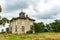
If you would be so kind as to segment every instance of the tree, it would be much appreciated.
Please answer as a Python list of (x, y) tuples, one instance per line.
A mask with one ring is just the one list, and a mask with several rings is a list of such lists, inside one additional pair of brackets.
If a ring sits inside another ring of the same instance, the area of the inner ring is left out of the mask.
[(45, 29), (46, 32), (52, 32), (53, 30), (50, 24), (46, 24)]
[(52, 28), (54, 32), (60, 32), (60, 20), (55, 20), (55, 22), (51, 23), (50, 23)]
[(4, 17), (5, 18), (2, 18), (3, 23), (4, 23), (8, 22), (9, 24), (9, 20), (8, 19)]
[(4, 19), (3, 17), (0, 21), (0, 25), (3, 24), (7, 23), (5, 22), (9, 23), (9, 20), (8, 19), (4, 17)]
[(0, 25), (4, 23), (2, 22), (4, 21), (0, 20)]
[(2, 9), (0, 5), (0, 12), (2, 12)]
[[(0, 19), (0, 26), (3, 22), (2, 19), (1, 21)], [(1, 5), (0, 7), (0, 13), (2, 10)], [(0, 17), (1, 19), (1, 15)]]
[(43, 32), (44, 30), (44, 26), (43, 22), (39, 22), (41, 23), (34, 23), (34, 27), (35, 33)]

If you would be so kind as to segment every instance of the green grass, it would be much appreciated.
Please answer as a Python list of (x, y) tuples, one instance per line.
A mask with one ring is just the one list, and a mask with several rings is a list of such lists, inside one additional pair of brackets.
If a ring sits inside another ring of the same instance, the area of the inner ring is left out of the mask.
[(44, 33), (40, 33), (34, 34), (19, 34), (21, 35), (13, 34), (5, 34), (7, 33), (3, 34), (0, 34), (0, 40), (60, 40), (60, 33), (48, 32)]

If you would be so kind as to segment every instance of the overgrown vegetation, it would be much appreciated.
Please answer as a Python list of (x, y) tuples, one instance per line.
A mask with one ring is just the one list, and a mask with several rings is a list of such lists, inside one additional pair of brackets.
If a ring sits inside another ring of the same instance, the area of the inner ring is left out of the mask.
[(52, 32), (54, 33), (50, 32), (45, 32), (47, 33), (43, 33), (31, 34), (19, 34), (21, 35), (13, 34), (6, 34), (8, 33), (4, 34), (0, 34), (0, 40), (60, 40), (60, 33), (56, 33)]

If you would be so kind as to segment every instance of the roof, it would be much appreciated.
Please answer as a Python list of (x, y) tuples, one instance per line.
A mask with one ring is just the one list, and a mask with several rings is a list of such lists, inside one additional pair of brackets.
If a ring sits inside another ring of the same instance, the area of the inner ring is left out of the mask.
[[(20, 16), (16, 18), (13, 18), (9, 21), (20, 19), (28, 19), (32, 21), (36, 21), (35, 20), (28, 17), (29, 16), (24, 17), (20, 17)], [(21, 14), (23, 13), (25, 12), (21, 12)], [(19, 15), (20, 15), (20, 14), (19, 13)], [(24, 16), (25, 16), (25, 15), (24, 14)]]
[(17, 17), (18, 18), (13, 18), (9, 21), (20, 19), (28, 19), (32, 21), (36, 21), (35, 20), (28, 17), (29, 18), (25, 18)]

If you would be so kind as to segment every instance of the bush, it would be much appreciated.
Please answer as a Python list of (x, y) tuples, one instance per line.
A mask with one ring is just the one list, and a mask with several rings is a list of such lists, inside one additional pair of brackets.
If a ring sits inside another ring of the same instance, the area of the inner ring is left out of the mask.
[(26, 34), (30, 34), (34, 32), (31, 30), (26, 32), (28, 33)]

